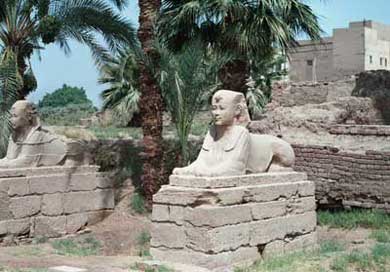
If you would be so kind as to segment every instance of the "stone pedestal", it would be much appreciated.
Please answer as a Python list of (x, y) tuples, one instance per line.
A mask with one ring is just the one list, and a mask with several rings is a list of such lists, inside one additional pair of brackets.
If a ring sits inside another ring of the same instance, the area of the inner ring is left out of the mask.
[(247, 264), (259, 259), (269, 256), (316, 246), (316, 221), (314, 189), (314, 183), (307, 180), (306, 174), (295, 172), (286, 172), (282, 173), (265, 173), (235, 177), (202, 178), (185, 176), (171, 176), (169, 185), (163, 186), (159, 192), (154, 196), (153, 202), (151, 253), (154, 258), (165, 261), (188, 263), (211, 269), (220, 269), (231, 265)]
[(54, 237), (76, 232), (86, 225), (96, 223), (112, 212), (114, 205), (114, 193), (111, 182), (97, 172), (98, 166), (89, 166), (71, 167), (58, 166), (54, 167), (25, 168), (15, 169), (0, 169), (0, 242), (4, 236), (10, 235), (14, 236), (33, 237), (39, 236)]

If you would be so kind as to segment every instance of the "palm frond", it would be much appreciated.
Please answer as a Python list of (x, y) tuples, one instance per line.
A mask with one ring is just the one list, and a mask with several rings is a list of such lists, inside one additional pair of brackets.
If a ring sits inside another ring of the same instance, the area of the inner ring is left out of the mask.
[(8, 141), (8, 137), (11, 131), (10, 117), (10, 113), (9, 111), (12, 105), (17, 99), (18, 95), (18, 91), (23, 84), (22, 79), (18, 72), (17, 60), (17, 56), (10, 50), (6, 50), (1, 57), (0, 62), (0, 154), (4, 154), (7, 147)]

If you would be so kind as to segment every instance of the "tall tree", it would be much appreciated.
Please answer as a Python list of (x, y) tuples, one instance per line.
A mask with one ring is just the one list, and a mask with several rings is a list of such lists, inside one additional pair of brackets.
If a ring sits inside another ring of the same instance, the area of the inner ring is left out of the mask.
[(178, 49), (195, 39), (201, 39), (205, 45), (210, 46), (221, 52), (225, 52), (232, 55), (234, 60), (228, 63), (220, 72), (220, 77), (225, 88), (246, 92), (246, 84), (250, 69), (250, 60), (254, 61), (272, 53), (275, 48), (284, 52), (296, 44), (296, 38), (298, 34), (306, 34), (312, 39), (320, 39), (321, 30), (316, 16), (309, 5), (305, 4), (303, 0), (261, 0), (257, 1), (247, 0), (186, 0), (182, 1), (172, 0), (164, 0), (162, 10), (159, 33), (171, 48)]
[[(122, 9), (128, 0), (8, 0), (0, 2), (0, 47), (3, 48), (2, 52), (13, 52), (16, 56), (19, 73), (23, 78), (23, 85), (19, 92), (19, 97), (23, 98), (30, 92), (36, 88), (36, 82), (28, 62), (34, 51), (38, 51), (48, 44), (56, 43), (67, 53), (71, 52), (68, 42), (71, 39), (87, 45), (90, 49), (97, 63), (99, 63), (107, 57), (108, 50), (116, 50), (124, 43), (136, 44), (135, 31), (128, 21), (123, 18), (113, 9), (112, 4)], [(102, 36), (109, 48), (104, 47), (98, 40), (98, 36)]]
[[(143, 166), (142, 183), (147, 202), (151, 204), (153, 194), (158, 191), (162, 167), (162, 122), (163, 103), (161, 91), (147, 64), (142, 59), (139, 63), (139, 86), (141, 94), (140, 101), (140, 111), (142, 118), (143, 142)], [(139, 0), (139, 4), (140, 10), (138, 36), (141, 46), (146, 58), (150, 59), (152, 63), (158, 63), (158, 54), (153, 45), (155, 38), (155, 32), (154, 28), (158, 12), (159, 13), (161, 5), (161, 0)]]

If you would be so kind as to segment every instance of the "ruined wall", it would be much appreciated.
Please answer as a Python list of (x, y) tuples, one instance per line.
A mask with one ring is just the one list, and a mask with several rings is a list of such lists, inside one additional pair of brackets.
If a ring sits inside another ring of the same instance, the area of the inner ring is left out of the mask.
[(103, 177), (101, 173), (97, 173), (97, 166), (84, 166), (75, 168), (71, 167), (44, 167), (38, 168), (4, 169), (0, 170), (0, 242), (7, 242), (6, 237), (30, 238), (42, 236), (49, 237), (55, 237), (76, 232), (85, 226), (100, 221), (114, 209), (114, 192), (109, 180)]
[[(334, 146), (294, 144), (293, 146), (296, 154), (296, 161), (295, 170), (307, 172), (310, 180), (316, 181), (316, 198), (320, 207), (350, 207), (373, 208), (381, 209), (390, 212), (390, 151), (367, 150), (359, 153), (342, 150)], [(330, 129), (331, 134), (339, 135), (370, 136), (385, 137), (390, 137), (390, 127), (386, 126), (364, 126), (352, 125), (350, 126), (335, 126)]]
[(355, 77), (351, 77), (343, 80), (324, 82), (320, 82), (312, 83), (314, 82), (288, 83), (278, 83), (273, 86), (272, 105), (286, 107), (299, 106), (309, 104), (320, 104), (336, 100), (338, 98), (351, 96), (352, 91), (355, 87), (356, 83)]

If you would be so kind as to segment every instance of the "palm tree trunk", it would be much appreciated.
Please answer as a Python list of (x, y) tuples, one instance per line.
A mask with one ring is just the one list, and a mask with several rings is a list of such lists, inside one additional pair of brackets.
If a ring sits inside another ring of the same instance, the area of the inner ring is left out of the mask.
[[(143, 165), (142, 184), (146, 199), (151, 208), (152, 196), (159, 188), (159, 177), (161, 176), (162, 164), (162, 113), (163, 107), (161, 91), (154, 78), (149, 72), (144, 63), (140, 63), (140, 88), (141, 92), (140, 105), (140, 111), (142, 118), (142, 126), (144, 138), (143, 137), (144, 150), (142, 154), (143, 158)], [(140, 11), (138, 36), (145, 54), (155, 60), (157, 56), (152, 47), (153, 35), (153, 26), (156, 16), (159, 11), (161, 4), (161, 0), (139, 0)]]
[(249, 67), (248, 62), (244, 60), (237, 59), (232, 61), (231, 61), (224, 66), (219, 72), (219, 77), (222, 83), (222, 88), (224, 89), (241, 92), (246, 95), (247, 86), (246, 85), (249, 74)]

